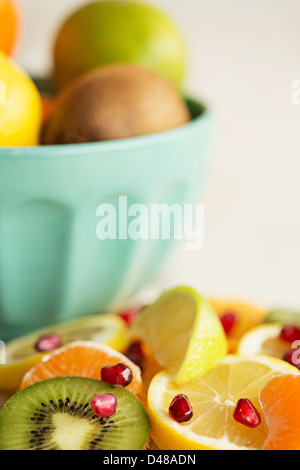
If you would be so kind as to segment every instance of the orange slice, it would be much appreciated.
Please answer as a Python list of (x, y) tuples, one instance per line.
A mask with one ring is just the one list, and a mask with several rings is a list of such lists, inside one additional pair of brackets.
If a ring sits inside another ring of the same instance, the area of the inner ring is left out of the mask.
[(27, 372), (22, 381), (20, 388), (21, 390), (35, 383), (48, 379), (56, 377), (82, 377), (99, 380), (101, 376), (101, 369), (106, 366), (114, 365), (118, 363), (122, 363), (129, 367), (133, 374), (133, 381), (128, 385), (127, 389), (137, 396), (142, 392), (142, 381), (140, 368), (122, 354), (103, 344), (99, 344), (92, 342), (84, 341), (73, 343), (60, 349), (53, 353), (46, 356), (31, 369)]
[(245, 303), (227, 300), (215, 300), (210, 300), (210, 303), (220, 318), (227, 314), (234, 314), (236, 317), (236, 322), (227, 336), (229, 344), (229, 349), (230, 353), (236, 353), (239, 340), (245, 333), (256, 326), (260, 325), (264, 320), (267, 313), (253, 305)]
[(260, 395), (260, 399), (262, 407), (262, 411), (268, 428), (268, 434), (263, 449), (266, 450), (300, 450), (300, 403), (299, 399), (300, 393), (300, 375), (286, 375), (274, 378), (265, 386)]

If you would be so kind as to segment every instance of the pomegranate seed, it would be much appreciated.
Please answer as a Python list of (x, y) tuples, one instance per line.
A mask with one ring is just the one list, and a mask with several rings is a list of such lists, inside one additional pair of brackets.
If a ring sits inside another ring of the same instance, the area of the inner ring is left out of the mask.
[(136, 342), (129, 347), (126, 356), (143, 371), (144, 369), (144, 354), (141, 346), (140, 343)]
[(227, 336), (230, 333), (233, 327), (236, 323), (238, 319), (237, 318), (236, 314), (232, 312), (227, 312), (220, 318), (222, 325)]
[(133, 376), (131, 369), (125, 365), (121, 363), (111, 366), (107, 366), (102, 368), (101, 373), (101, 380), (112, 385), (118, 385), (124, 387), (128, 386), (132, 382)]
[(62, 345), (62, 341), (60, 336), (56, 334), (51, 335), (45, 336), (40, 338), (35, 345), (35, 349), (39, 352), (49, 352), (54, 350), (58, 348)]
[(133, 323), (133, 322), (139, 314), (145, 307), (144, 305), (140, 305), (132, 309), (122, 311), (117, 314), (125, 321), (125, 323), (129, 325)]
[(117, 404), (117, 400), (114, 394), (105, 394), (103, 395), (99, 395), (94, 397), (91, 403), (91, 406), (94, 412), (100, 417), (109, 417), (113, 416), (116, 412)]
[(289, 326), (284, 326), (281, 331), (280, 336), (281, 339), (287, 342), (292, 343), (295, 341), (300, 340), (300, 330), (297, 326), (291, 325), (287, 325)]
[[(299, 351), (296, 349), (291, 349), (284, 354), (283, 360), (296, 367), (299, 369), (300, 369), (300, 364)], [(298, 353), (295, 355), (293, 354)]]
[(169, 408), (169, 413), (172, 418), (176, 421), (180, 423), (187, 422), (191, 420), (193, 416), (193, 409), (187, 396), (182, 394), (178, 395), (173, 399)]
[(234, 412), (233, 417), (237, 422), (251, 428), (257, 428), (261, 423), (261, 417), (259, 413), (253, 404), (249, 399), (240, 399), (237, 404), (236, 408)]

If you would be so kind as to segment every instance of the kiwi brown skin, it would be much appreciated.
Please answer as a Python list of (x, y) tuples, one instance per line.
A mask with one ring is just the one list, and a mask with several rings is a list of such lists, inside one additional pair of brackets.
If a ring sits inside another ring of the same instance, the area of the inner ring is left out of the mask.
[[(121, 387), (113, 387), (103, 382), (79, 377), (60, 377), (46, 380), (35, 384), (19, 392), (8, 401), (0, 414), (0, 450), (141, 450), (146, 444), (149, 434), (149, 420), (146, 412), (139, 400), (129, 391)], [(102, 418), (96, 415), (90, 404), (93, 396), (112, 392), (117, 397), (117, 412), (110, 418)]]
[(122, 139), (166, 131), (184, 125), (191, 120), (190, 112), (186, 103), (172, 84), (152, 71), (135, 65), (119, 64), (95, 69), (68, 85), (59, 95), (56, 101), (51, 115), (42, 133), (42, 145), (81, 143)]

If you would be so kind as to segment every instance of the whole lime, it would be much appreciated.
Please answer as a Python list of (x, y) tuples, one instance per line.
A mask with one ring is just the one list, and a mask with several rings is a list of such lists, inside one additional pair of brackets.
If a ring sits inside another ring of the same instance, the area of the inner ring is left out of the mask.
[(58, 87), (62, 87), (72, 79), (93, 68), (103, 65), (115, 63), (135, 63), (155, 71), (175, 84), (178, 89), (181, 85), (185, 74), (185, 48), (183, 39), (176, 26), (162, 13), (151, 6), (135, 1), (125, 1), (110, 0), (106, 1), (97, 1), (87, 5), (78, 10), (65, 21), (57, 36), (54, 51), (55, 73), (55, 82)]

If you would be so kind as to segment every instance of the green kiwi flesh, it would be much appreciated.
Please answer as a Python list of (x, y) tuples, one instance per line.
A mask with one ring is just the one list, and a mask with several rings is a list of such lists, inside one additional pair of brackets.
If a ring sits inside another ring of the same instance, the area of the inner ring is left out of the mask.
[[(114, 388), (108, 384), (94, 380), (82, 378), (66, 378), (62, 377), (43, 381), (26, 388), (15, 395), (7, 402), (0, 415), (0, 450), (139, 450), (143, 448), (148, 438), (149, 432), (149, 421), (146, 411), (138, 399), (129, 391), (121, 387)], [(90, 405), (94, 396), (111, 393), (117, 397), (117, 412), (110, 418), (101, 418), (95, 414)]]
[(267, 316), (265, 321), (268, 323), (279, 323), (283, 325), (295, 325), (299, 327), (300, 325), (300, 311), (296, 312), (297, 311), (292, 311), (281, 309), (277, 309), (279, 310), (274, 310), (269, 312)]

